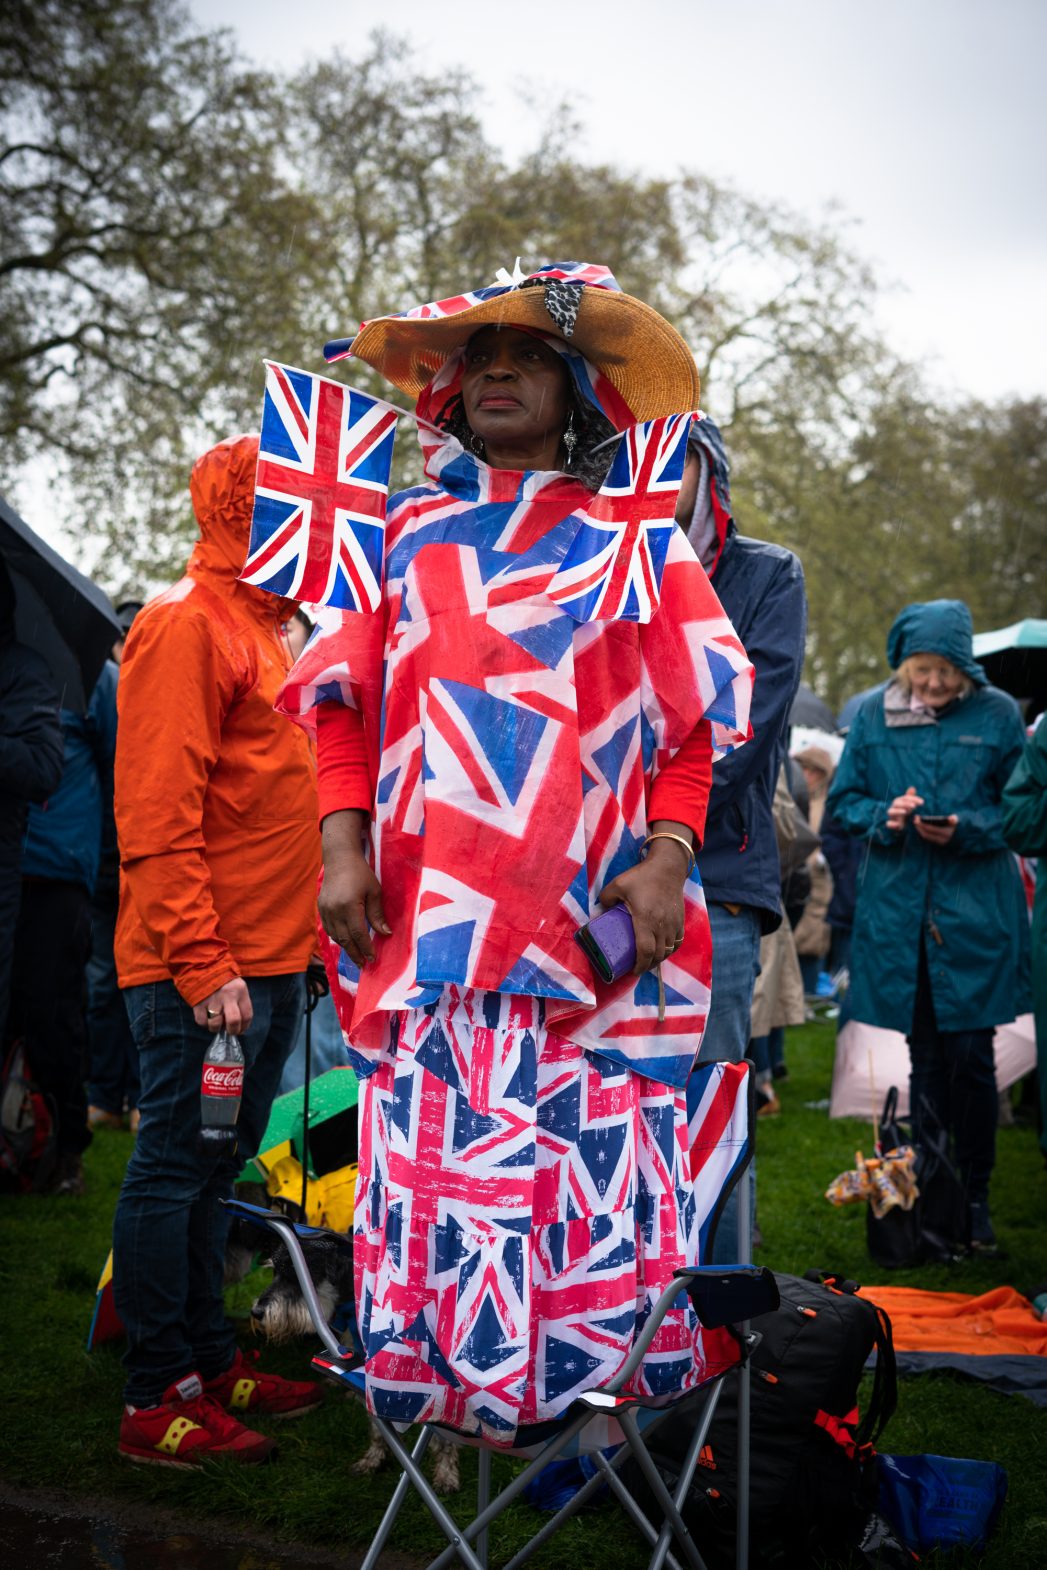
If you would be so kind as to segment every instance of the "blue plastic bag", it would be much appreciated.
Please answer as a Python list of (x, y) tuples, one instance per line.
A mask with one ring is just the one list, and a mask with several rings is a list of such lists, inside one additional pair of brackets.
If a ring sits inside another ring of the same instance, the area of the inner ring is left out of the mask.
[[(558, 1511), (577, 1494), (583, 1485), (596, 1474), (597, 1468), (590, 1456), (584, 1454), (574, 1458), (552, 1461), (525, 1486), (522, 1496), (536, 1509), (552, 1512)], [(593, 1493), (594, 1502), (608, 1492), (606, 1483)], [(613, 1447), (603, 1453), (610, 1456), (617, 1447)]]
[(896, 1456), (881, 1453), (878, 1457), (880, 1510), (908, 1546), (918, 1552), (963, 1545), (979, 1550), (984, 1548), (995, 1526), (1007, 1495), (1007, 1472), (996, 1463), (928, 1455)]

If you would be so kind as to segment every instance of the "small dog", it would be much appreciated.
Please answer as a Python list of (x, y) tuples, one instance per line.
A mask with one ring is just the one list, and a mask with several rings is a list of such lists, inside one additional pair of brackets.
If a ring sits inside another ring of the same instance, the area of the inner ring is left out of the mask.
[[(316, 1332), (284, 1241), (277, 1239), (268, 1262), (273, 1272), (273, 1281), (252, 1306), (251, 1313), (256, 1329), (270, 1341), (281, 1343)], [(353, 1298), (353, 1262), (351, 1242), (331, 1233), (301, 1240), (303, 1252), (323, 1310), (329, 1322), (338, 1307)], [(433, 1458), (433, 1487), (440, 1493), (456, 1492), (460, 1487), (458, 1447), (435, 1433), (428, 1447)], [(386, 1446), (373, 1422), (368, 1450), (350, 1469), (356, 1475), (376, 1473), (389, 1457)]]

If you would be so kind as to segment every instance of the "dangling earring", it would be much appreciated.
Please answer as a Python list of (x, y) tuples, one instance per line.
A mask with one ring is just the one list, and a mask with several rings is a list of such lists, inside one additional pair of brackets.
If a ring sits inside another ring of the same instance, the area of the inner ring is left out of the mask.
[(474, 431), (470, 438), (470, 447), (475, 455), (482, 458), (484, 454), (484, 442)]
[(578, 441), (578, 437), (574, 427), (574, 410), (572, 407), (562, 437), (563, 444), (566, 451), (566, 468), (570, 469), (572, 465), (574, 452)]

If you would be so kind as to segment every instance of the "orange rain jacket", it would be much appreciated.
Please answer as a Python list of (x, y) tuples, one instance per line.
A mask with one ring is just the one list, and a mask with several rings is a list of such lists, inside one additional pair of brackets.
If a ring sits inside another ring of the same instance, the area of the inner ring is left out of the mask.
[(145, 606), (128, 636), (119, 679), (115, 809), (121, 858), (121, 899), (114, 947), (120, 984), (125, 987), (172, 978), (187, 1004), (196, 1005), (232, 978), (304, 972), (315, 945), (315, 896), (320, 857), (314, 759), (305, 733), (273, 711), (273, 702), (291, 663), (281, 624), (293, 607), (269, 593), (237, 581), (248, 546), (258, 438), (243, 436), (222, 442), (195, 462), (189, 487), (201, 533), (182, 580)]

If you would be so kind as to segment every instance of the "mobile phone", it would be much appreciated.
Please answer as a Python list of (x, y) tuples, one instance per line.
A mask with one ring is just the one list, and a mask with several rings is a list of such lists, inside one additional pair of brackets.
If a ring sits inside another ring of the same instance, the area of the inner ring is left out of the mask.
[(933, 827), (945, 827), (950, 826), (951, 820), (950, 815), (935, 815), (919, 814), (919, 820), (922, 824)]

